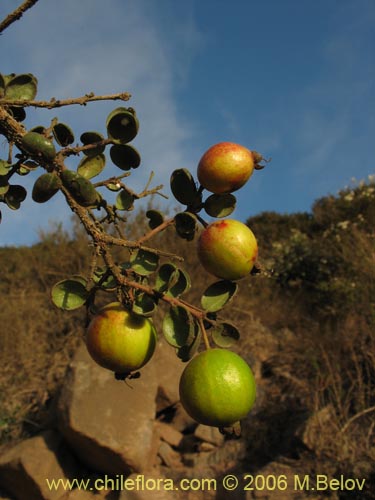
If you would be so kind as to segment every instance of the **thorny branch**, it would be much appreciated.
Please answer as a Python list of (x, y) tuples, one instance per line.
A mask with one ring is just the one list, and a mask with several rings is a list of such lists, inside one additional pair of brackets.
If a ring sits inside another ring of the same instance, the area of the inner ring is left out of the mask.
[(15, 106), (44, 108), (51, 109), (65, 106), (76, 105), (85, 105), (89, 102), (105, 100), (118, 100), (127, 101), (131, 98), (131, 94), (126, 92), (97, 96), (92, 92), (83, 96), (75, 98), (61, 100), (61, 99), (52, 98), (48, 101), (22, 100), (14, 100), (0, 99), (0, 104), (4, 106), (10, 106), (17, 107)]
[(25, 11), (29, 9), (34, 6), (37, 2), (39, 0), (27, 0), (22, 4), (4, 19), (0, 24), (0, 33), (1, 33), (8, 27), (13, 23), (21, 18)]
[[(157, 300), (162, 300), (172, 306), (181, 306), (190, 312), (198, 321), (206, 347), (209, 347), (208, 339), (203, 320), (213, 323), (206, 315), (205, 311), (179, 298), (169, 296), (154, 290), (151, 286), (135, 281), (129, 273), (125, 273), (114, 261), (110, 248), (114, 246), (127, 248), (130, 250), (139, 249), (182, 262), (183, 258), (173, 253), (144, 245), (145, 242), (175, 222), (173, 218), (168, 219), (156, 228), (151, 230), (136, 241), (131, 241), (123, 237), (118, 237), (108, 234), (103, 228), (100, 222), (92, 215), (90, 210), (80, 205), (73, 197), (67, 188), (62, 184), (61, 190), (69, 207), (78, 217), (87, 233), (91, 238), (97, 254), (102, 256), (105, 263), (120, 287), (125, 287), (130, 295), (134, 289), (143, 292)], [(22, 150), (22, 138), (26, 132), (25, 128), (8, 113), (6, 106), (10, 105), (10, 101), (0, 100), (0, 132), (12, 143)], [(49, 172), (55, 171), (58, 176), (67, 168), (64, 163), (65, 157), (82, 152), (92, 146), (88, 145), (82, 147), (61, 149), (52, 162), (39, 157), (33, 158), (38, 164)], [(115, 96), (129, 96), (129, 94), (115, 94), (104, 96), (97, 96), (89, 95), (84, 98), (70, 99), (63, 101), (54, 101), (57, 105), (82, 104), (82, 100), (91, 101), (95, 100), (121, 98)], [(139, 198), (158, 191), (161, 186), (152, 189), (148, 189), (152, 177), (152, 173), (144, 190), (134, 197)], [(111, 144), (111, 140), (103, 139), (103, 145)], [(33, 101), (29, 101), (28, 105), (33, 105)], [(17, 101), (11, 101), (13, 105)], [(97, 185), (105, 185), (104, 182)], [(22, 101), (23, 105), (27, 104)], [(51, 107), (47, 105), (43, 107)]]

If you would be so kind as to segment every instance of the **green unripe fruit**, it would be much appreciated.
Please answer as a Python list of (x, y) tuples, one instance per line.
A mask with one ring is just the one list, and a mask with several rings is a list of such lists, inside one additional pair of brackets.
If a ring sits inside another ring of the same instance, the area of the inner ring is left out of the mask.
[(45, 160), (50, 161), (54, 159), (56, 155), (56, 151), (54, 146), (52, 142), (48, 139), (42, 135), (36, 132), (27, 132), (23, 137), (21, 142), (22, 148), (25, 152), (34, 155), (42, 156)]
[(201, 352), (189, 362), (181, 376), (179, 387), (181, 403), (189, 415), (201, 424), (218, 427), (227, 427), (246, 417), (255, 402), (256, 394), (256, 386), (254, 376), (249, 366), (244, 359), (235, 353), (226, 349), (215, 348)]

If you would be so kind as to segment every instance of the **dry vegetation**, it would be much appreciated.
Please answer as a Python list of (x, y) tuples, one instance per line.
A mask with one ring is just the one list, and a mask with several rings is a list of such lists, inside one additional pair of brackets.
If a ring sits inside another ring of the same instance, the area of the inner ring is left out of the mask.
[[(305, 473), (346, 474), (350, 477), (367, 477), (369, 486), (375, 482), (375, 254), (373, 223), (375, 219), (375, 186), (371, 178), (367, 183), (317, 201), (311, 214), (284, 215), (265, 213), (247, 220), (259, 240), (262, 274), (241, 280), (240, 293), (224, 312), (241, 329), (242, 337), (237, 349), (251, 362), (260, 382), (258, 404), (243, 430), (248, 443), (247, 469), (255, 469), (281, 456), (304, 467)], [(51, 304), (49, 294), (51, 284), (72, 274), (85, 273), (89, 265), (88, 241), (78, 229), (71, 237), (58, 228), (50, 233), (41, 235), (41, 243), (31, 248), (4, 248), (0, 250), (0, 293), (2, 306), (0, 310), (0, 444), (4, 445), (39, 431), (48, 424), (54, 397), (61, 383), (66, 366), (83, 332), (85, 317), (84, 309), (74, 313), (57, 311)], [(212, 280), (199, 266), (193, 250), (194, 242), (186, 243), (169, 233), (158, 237), (157, 244), (183, 255), (194, 286), (187, 299), (198, 304), (201, 293)], [(309, 436), (302, 437), (303, 422), (312, 417), (315, 421), (309, 428)], [(133, 231), (142, 231), (142, 212), (133, 219)], [(370, 488), (361, 498), (374, 498)]]

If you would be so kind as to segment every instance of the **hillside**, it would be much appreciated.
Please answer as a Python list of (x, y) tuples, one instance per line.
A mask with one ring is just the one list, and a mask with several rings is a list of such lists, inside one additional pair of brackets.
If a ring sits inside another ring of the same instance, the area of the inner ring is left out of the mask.
[[(246, 220), (259, 241), (261, 274), (241, 280), (239, 295), (226, 310), (228, 315), (240, 328), (242, 336), (238, 347), (253, 363), (260, 382), (261, 396), (258, 411), (245, 427), (244, 437), (249, 443), (248, 460), (260, 468), (280, 456), (302, 463), (305, 471), (321, 470), (367, 478), (369, 483), (375, 481), (375, 262), (375, 183), (370, 181), (316, 201), (310, 213), (284, 214), (266, 212)], [(70, 236), (57, 227), (55, 231), (41, 235), (41, 242), (30, 248), (4, 248), (0, 249), (0, 428), (0, 446), (6, 447), (49, 426), (54, 397), (62, 382), (66, 368), (84, 331), (85, 314), (83, 309), (73, 313), (61, 312), (52, 306), (49, 296), (51, 285), (71, 274), (84, 274), (88, 269), (88, 242), (79, 230)], [(157, 244), (182, 253), (196, 291), (190, 291), (188, 300), (197, 301), (209, 278), (202, 271), (191, 248), (194, 243), (184, 244), (165, 235)], [(315, 417), (311, 437), (298, 433), (299, 421)], [(363, 498), (372, 498), (370, 488)], [(343, 493), (339, 498), (350, 498)]]

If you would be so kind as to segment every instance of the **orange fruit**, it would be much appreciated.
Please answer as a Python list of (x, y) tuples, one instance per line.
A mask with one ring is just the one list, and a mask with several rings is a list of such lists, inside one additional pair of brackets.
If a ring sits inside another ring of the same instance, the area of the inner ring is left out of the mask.
[(201, 352), (188, 363), (183, 372), (179, 383), (180, 400), (187, 413), (198, 422), (202, 424), (217, 427), (224, 427), (229, 426), (242, 419), (246, 416), (254, 404), (256, 395), (256, 388), (254, 376), (249, 366), (242, 357), (233, 352), (226, 349), (214, 348)]
[(198, 179), (201, 185), (209, 191), (216, 194), (230, 193), (239, 189), (245, 184), (252, 174), (254, 170), (254, 157), (252, 151), (245, 147), (231, 142), (221, 142), (210, 147), (201, 158), (198, 165), (197, 172)]
[(249, 227), (241, 222), (234, 219), (223, 219), (225, 220), (216, 221), (207, 226), (202, 232), (198, 240), (197, 247), (198, 257), (203, 267), (210, 273), (219, 278), (230, 280), (237, 280), (248, 275), (253, 267), (257, 258), (258, 252), (258, 246), (257, 241), (253, 233)]
[(89, 353), (96, 363), (103, 367), (118, 373), (129, 373), (142, 367), (149, 361), (153, 354), (156, 346), (157, 337), (155, 328), (151, 320), (126, 309), (118, 302), (108, 304), (104, 307), (94, 316), (89, 325), (86, 332), (86, 345)]

